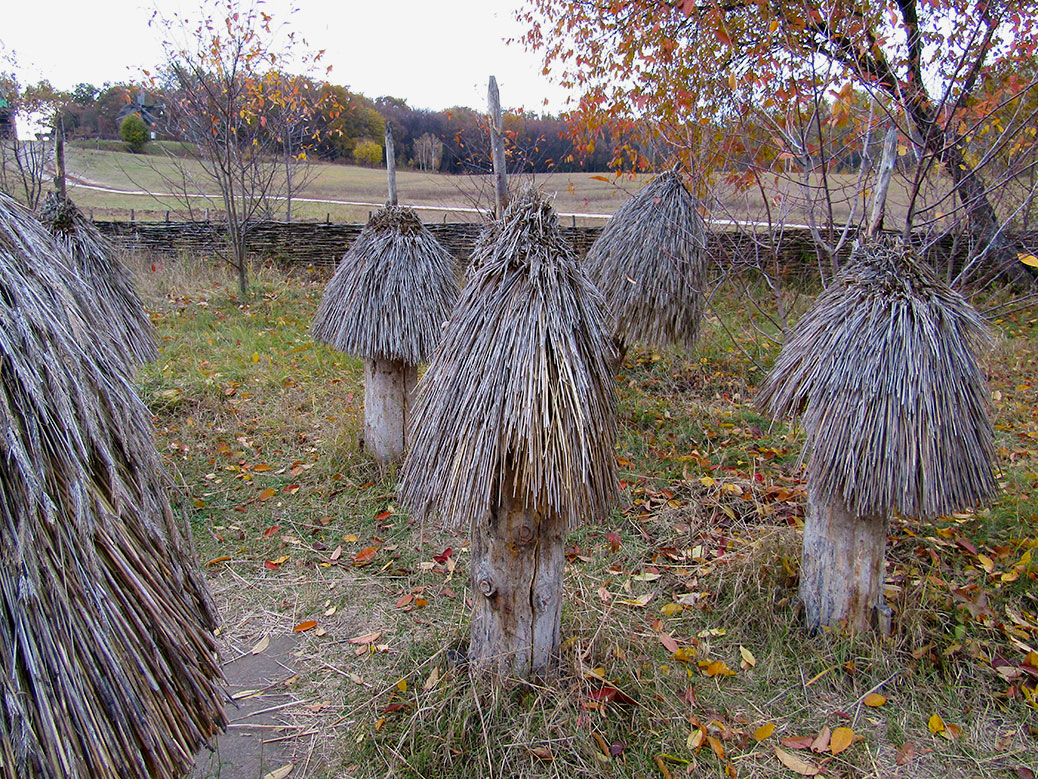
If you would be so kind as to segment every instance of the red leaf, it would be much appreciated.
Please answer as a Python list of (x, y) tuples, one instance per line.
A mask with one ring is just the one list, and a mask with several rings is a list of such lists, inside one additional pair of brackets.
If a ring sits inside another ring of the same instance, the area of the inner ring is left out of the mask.
[(268, 570), (275, 571), (279, 570), (280, 565), (272, 561), (266, 560), (268, 561), (264, 561), (264, 565)]
[(293, 628), (293, 632), (304, 632), (312, 629), (317, 626), (317, 622), (313, 620), (308, 620), (298, 624)]
[(814, 737), (810, 736), (792, 736), (781, 739), (780, 743), (784, 746), (794, 749), (801, 749), (805, 750), (810, 748), (814, 741)]
[(375, 522), (380, 522), (388, 518), (393, 514), (389, 511), (384, 511), (375, 517)]
[(445, 564), (448, 558), (452, 557), (453, 550), (451, 547), (447, 547), (441, 554), (433, 556), (434, 561), (440, 564)]
[(620, 535), (615, 532), (610, 532), (607, 536), (607, 540), (610, 545), (611, 550), (614, 554), (620, 549), (622, 541)]
[(280, 525), (275, 525), (267, 528), (263, 531), (263, 537), (269, 537), (280, 530)]
[(378, 550), (378, 547), (374, 546), (370, 546), (359, 551), (353, 560), (354, 564), (359, 565), (364, 565), (371, 562)]

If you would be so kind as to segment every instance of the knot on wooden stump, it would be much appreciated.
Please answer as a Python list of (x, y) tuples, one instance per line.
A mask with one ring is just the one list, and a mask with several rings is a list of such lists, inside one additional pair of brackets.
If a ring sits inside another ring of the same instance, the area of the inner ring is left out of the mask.
[(518, 543), (522, 545), (526, 545), (531, 543), (535, 540), (536, 534), (535, 528), (529, 524), (523, 523), (520, 527), (518, 533)]
[(492, 578), (484, 573), (479, 575), (477, 582), (477, 586), (479, 590), (485, 597), (490, 598), (497, 594), (497, 590)]

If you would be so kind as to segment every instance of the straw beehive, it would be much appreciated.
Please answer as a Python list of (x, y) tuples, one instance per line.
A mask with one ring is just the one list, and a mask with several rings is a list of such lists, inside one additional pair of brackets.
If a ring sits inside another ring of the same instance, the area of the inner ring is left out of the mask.
[(158, 357), (152, 326), (134, 287), (131, 275), (117, 259), (112, 246), (69, 199), (50, 192), (39, 209), (39, 216), (42, 222), (67, 250), (73, 261), (73, 269), (91, 292), (97, 310), (94, 318), (105, 324), (112, 335), (115, 347), (125, 351), (130, 364), (140, 364), (152, 361)]
[(381, 458), (396, 458), (406, 449), (406, 420), (411, 404), (411, 394), (417, 377), (416, 366), (425, 361), (438, 343), (443, 325), (459, 295), (455, 260), (428, 231), (411, 208), (388, 205), (375, 214), (346, 253), (325, 292), (312, 325), (313, 338), (339, 350), (365, 359), (365, 445)]
[(561, 235), (553, 209), (533, 190), (521, 193), (507, 209), (495, 243), (482, 253), (482, 262), (465, 289), (419, 389), (412, 424), (412, 447), (401, 474), (400, 497), (419, 517), (437, 516), (448, 528), (470, 527), (473, 537), (473, 585), (479, 595), (474, 609), (470, 660), (505, 673), (540, 674), (547, 669), (558, 642), (564, 533), (584, 520), (603, 518), (615, 498), (615, 406), (609, 362), (612, 356), (600, 296), (588, 280)]
[[(993, 434), (986, 414), (984, 377), (975, 352), (990, 341), (983, 319), (963, 297), (949, 288), (897, 238), (877, 237), (857, 246), (849, 263), (796, 326), (760, 390), (756, 403), (773, 415), (802, 414), (806, 437), (809, 491), (801, 590), (811, 627), (830, 623), (829, 612), (839, 616), (848, 605), (826, 594), (853, 586), (849, 568), (862, 572), (865, 595), (848, 591), (842, 600), (881, 605), (883, 551), (887, 518), (893, 511), (924, 520), (983, 503), (998, 491), (993, 472)], [(860, 614), (854, 627), (866, 627)], [(843, 539), (844, 552), (835, 548)], [(834, 564), (841, 554), (845, 564)]]
[(89, 293), (67, 271), (61, 248), (27, 211), (0, 195), (0, 360), (4, 377), (0, 399), (0, 557), (0, 607), (3, 611), (0, 645), (5, 704), (0, 715), (0, 761), (4, 775), (26, 777), (175, 777), (191, 766), (193, 755), (224, 722), (214, 638), (215, 611), (193, 559), (186, 527), (172, 514), (159, 455), (153, 443), (150, 413), (137, 397), (119, 360), (94, 333), (83, 309)]
[(698, 210), (696, 201), (675, 169), (659, 175), (617, 210), (589, 251), (584, 264), (588, 275), (604, 296), (611, 329), (621, 351), (636, 342), (655, 347), (675, 345), (691, 350), (695, 345), (703, 312), (707, 267), (705, 223)]

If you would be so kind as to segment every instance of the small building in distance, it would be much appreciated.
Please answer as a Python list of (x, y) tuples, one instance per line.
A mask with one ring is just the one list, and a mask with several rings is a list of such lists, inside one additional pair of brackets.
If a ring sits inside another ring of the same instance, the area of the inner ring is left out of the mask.
[(9, 102), (0, 94), (0, 140), (10, 139), (15, 137), (15, 128), (14, 113)]

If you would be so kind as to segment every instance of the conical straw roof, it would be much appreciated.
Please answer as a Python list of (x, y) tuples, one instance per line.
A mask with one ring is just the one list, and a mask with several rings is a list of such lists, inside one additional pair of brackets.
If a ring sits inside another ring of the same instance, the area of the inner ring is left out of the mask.
[(453, 258), (421, 222), (411, 208), (387, 205), (374, 215), (345, 254), (326, 290), (312, 324), (312, 334), (315, 339), (346, 353), (371, 359), (401, 360), (410, 365), (418, 365), (427, 359), (439, 341), (443, 324), (456, 303), (458, 294), (457, 265)]
[[(588, 517), (603, 517), (615, 498), (615, 403), (609, 361), (613, 355), (604, 324), (601, 298), (577, 263), (560, 231), (554, 211), (537, 193), (527, 189), (514, 200), (505, 213), (498, 239), (465, 289), (426, 374), (418, 383), (418, 397), (410, 424), (411, 450), (402, 469), (400, 499), (422, 518), (437, 514), (447, 527), (460, 528), (482, 520), (506, 491), (521, 497), (526, 506), (560, 516), (569, 528)], [(514, 473), (514, 483), (502, 483), (506, 470)]]
[(117, 260), (112, 246), (90, 221), (86, 219), (70, 199), (50, 193), (39, 208), (39, 216), (44, 225), (66, 248), (73, 261), (74, 270), (92, 293), (98, 319), (103, 321), (117, 347), (125, 350), (131, 364), (142, 364), (157, 359), (158, 353), (154, 338), (153, 328), (136, 292), (130, 272)]
[(5, 702), (0, 711), (0, 774), (23, 777), (175, 777), (187, 770), (195, 753), (224, 721), (214, 638), (215, 611), (192, 556), (185, 525), (174, 518), (167, 496), (167, 484), (154, 443), (150, 412), (136, 396), (119, 358), (89, 335), (78, 279), (65, 273), (61, 248), (30, 213), (0, 194), (0, 494), (0, 660)]
[(617, 210), (589, 251), (584, 263), (588, 275), (604, 296), (613, 334), (624, 344), (641, 343), (656, 347), (678, 345), (690, 350), (694, 347), (703, 313), (707, 266), (705, 223), (698, 210), (696, 201), (675, 169), (659, 175)]
[(975, 352), (989, 342), (989, 333), (979, 313), (932, 272), (897, 238), (881, 237), (856, 248), (848, 264), (795, 327), (760, 390), (756, 403), (774, 415), (803, 414), (810, 460), (808, 476), (823, 493), (841, 497), (857, 516), (884, 516), (892, 511), (918, 518), (931, 518), (985, 502), (998, 491), (993, 472), (993, 434), (987, 415), (984, 377)]

